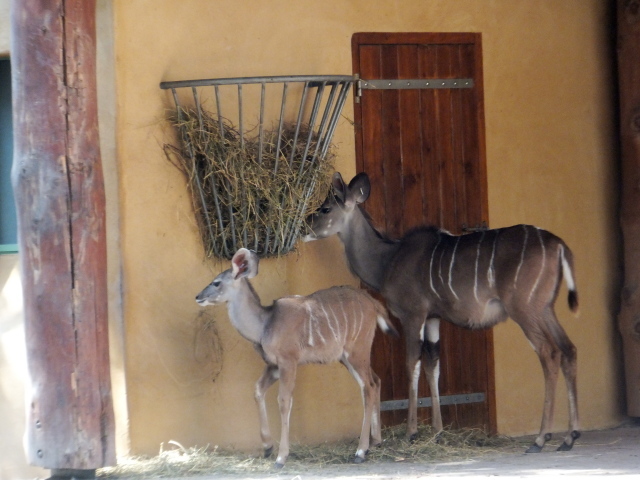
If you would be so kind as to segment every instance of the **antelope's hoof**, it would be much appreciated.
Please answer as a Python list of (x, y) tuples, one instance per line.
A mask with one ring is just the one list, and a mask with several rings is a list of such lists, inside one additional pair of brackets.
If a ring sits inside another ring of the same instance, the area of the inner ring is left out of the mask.
[(408, 437), (408, 441), (413, 444), (414, 443), (417, 441), (418, 437), (418, 432), (411, 434)]
[(356, 464), (360, 464), (365, 462), (366, 458), (361, 457), (356, 455), (354, 458), (353, 462)]
[(569, 451), (572, 449), (573, 445), (573, 444), (570, 445), (565, 441), (558, 447), (556, 451)]
[(543, 447), (538, 445), (535, 443), (529, 447), (529, 448), (524, 452), (528, 454), (531, 453), (539, 453), (541, 452)]
[(268, 458), (272, 455), (273, 451), (273, 446), (269, 447), (264, 449), (264, 458)]
[(436, 444), (440, 444), (443, 442), (443, 438), (442, 431), (439, 431), (434, 437), (435, 442)]
[(571, 443), (567, 443), (566, 439), (558, 448), (557, 451), (570, 451), (573, 447), (575, 440), (579, 439), (581, 435), (582, 434), (578, 431), (572, 431), (571, 434)]
[(274, 464), (274, 468), (278, 470), (282, 469), (284, 467), (284, 463), (277, 462)]

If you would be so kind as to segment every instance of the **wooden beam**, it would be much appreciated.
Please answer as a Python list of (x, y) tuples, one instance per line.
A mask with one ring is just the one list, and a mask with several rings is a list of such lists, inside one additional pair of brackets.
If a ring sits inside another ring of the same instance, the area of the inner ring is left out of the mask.
[(620, 125), (622, 164), (621, 224), (623, 236), (624, 266), (624, 282), (621, 299), (621, 309), (618, 320), (623, 343), (627, 399), (627, 414), (634, 417), (640, 417), (640, 0), (617, 0), (618, 14), (618, 67), (620, 106)]
[(30, 385), (28, 401), (26, 446), (28, 461), (33, 465), (60, 471), (91, 470), (115, 463), (115, 432), (109, 372), (107, 317), (105, 202), (98, 133), (96, 78), (95, 0), (12, 0), (12, 78), (14, 110), (14, 160), (12, 179), (18, 212), (19, 248), (24, 299), (25, 327)]

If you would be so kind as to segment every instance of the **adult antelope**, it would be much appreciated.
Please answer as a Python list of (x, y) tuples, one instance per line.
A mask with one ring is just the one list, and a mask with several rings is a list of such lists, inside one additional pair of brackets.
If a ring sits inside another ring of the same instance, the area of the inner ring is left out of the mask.
[(375, 229), (366, 213), (358, 206), (369, 197), (370, 183), (367, 175), (361, 172), (346, 186), (340, 174), (335, 173), (332, 182), (332, 192), (318, 211), (308, 218), (311, 233), (304, 240), (312, 240), (337, 234), (343, 243), (349, 267), (366, 285), (382, 294), (391, 312), (401, 321), (406, 341), (406, 365), (410, 379), (407, 436), (412, 439), (417, 435), (417, 395), (421, 364), (424, 368), (432, 399), (432, 424), (438, 431), (442, 429), (438, 385), (439, 373), (439, 323), (442, 319), (470, 329), (490, 328), (510, 317), (520, 326), (539, 357), (545, 377), (545, 396), (540, 433), (527, 453), (539, 452), (551, 437), (555, 392), (559, 368), (563, 371), (568, 391), (570, 416), (568, 433), (558, 450), (570, 450), (579, 435), (576, 384), (576, 349), (557, 320), (554, 305), (562, 278), (566, 281), (569, 290), (568, 301), (570, 309), (575, 312), (578, 306), (577, 292), (573, 274), (573, 262), (571, 250), (560, 238), (547, 231), (528, 225), (520, 225), (457, 236), (436, 228), (427, 226), (414, 229), (399, 239), (389, 239)]
[(369, 431), (375, 444), (381, 444), (380, 405), (380, 379), (370, 367), (370, 352), (377, 324), (385, 333), (398, 334), (389, 322), (385, 307), (363, 290), (345, 286), (318, 291), (308, 296), (281, 297), (268, 307), (262, 306), (259, 297), (247, 279), (257, 275), (259, 259), (255, 253), (241, 247), (232, 258), (232, 267), (218, 275), (195, 299), (202, 306), (226, 303), (231, 323), (243, 337), (253, 343), (267, 365), (255, 388), (255, 398), (258, 405), (261, 436), (266, 458), (272, 454), (273, 443), (269, 428), (265, 400), (265, 392), (276, 380), (280, 380), (278, 399), (282, 423), (280, 443), (276, 463), (278, 469), (283, 466), (289, 453), (289, 419), (298, 364), (341, 362), (355, 379), (361, 388), (364, 406), (364, 414), (360, 439), (355, 458), (356, 464), (364, 461), (369, 445)]

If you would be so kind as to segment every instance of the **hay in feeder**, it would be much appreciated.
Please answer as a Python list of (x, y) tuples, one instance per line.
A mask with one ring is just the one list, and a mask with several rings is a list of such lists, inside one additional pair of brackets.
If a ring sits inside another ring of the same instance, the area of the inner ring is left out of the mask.
[(252, 137), (242, 134), (228, 121), (194, 109), (180, 109), (173, 121), (180, 132), (181, 146), (164, 145), (167, 156), (187, 177), (206, 255), (230, 259), (239, 247), (254, 249), (260, 257), (278, 256), (293, 250), (296, 239), (306, 231), (305, 217), (321, 205), (328, 191), (334, 154), (329, 145), (319, 145), (317, 134), (304, 125), (285, 124), (281, 128), (272, 128)]

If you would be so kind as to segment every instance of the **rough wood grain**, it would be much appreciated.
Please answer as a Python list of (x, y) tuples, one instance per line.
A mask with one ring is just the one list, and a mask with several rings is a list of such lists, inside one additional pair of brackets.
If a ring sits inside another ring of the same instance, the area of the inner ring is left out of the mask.
[(634, 417), (640, 417), (640, 60), (640, 0), (618, 0), (618, 65), (620, 108), (620, 129), (622, 153), (622, 177), (621, 224), (623, 237), (624, 267), (624, 284), (621, 297), (621, 309), (618, 320), (623, 342), (627, 399), (627, 414)]
[(99, 148), (95, 60), (95, 2), (91, 0), (13, 0), (12, 5), (12, 51), (15, 145), (12, 178), (18, 212), (19, 247), (25, 305), (25, 327), (30, 384), (28, 403), (26, 447), (30, 464), (56, 470), (90, 470), (115, 463), (114, 423), (109, 373), (104, 189)]

